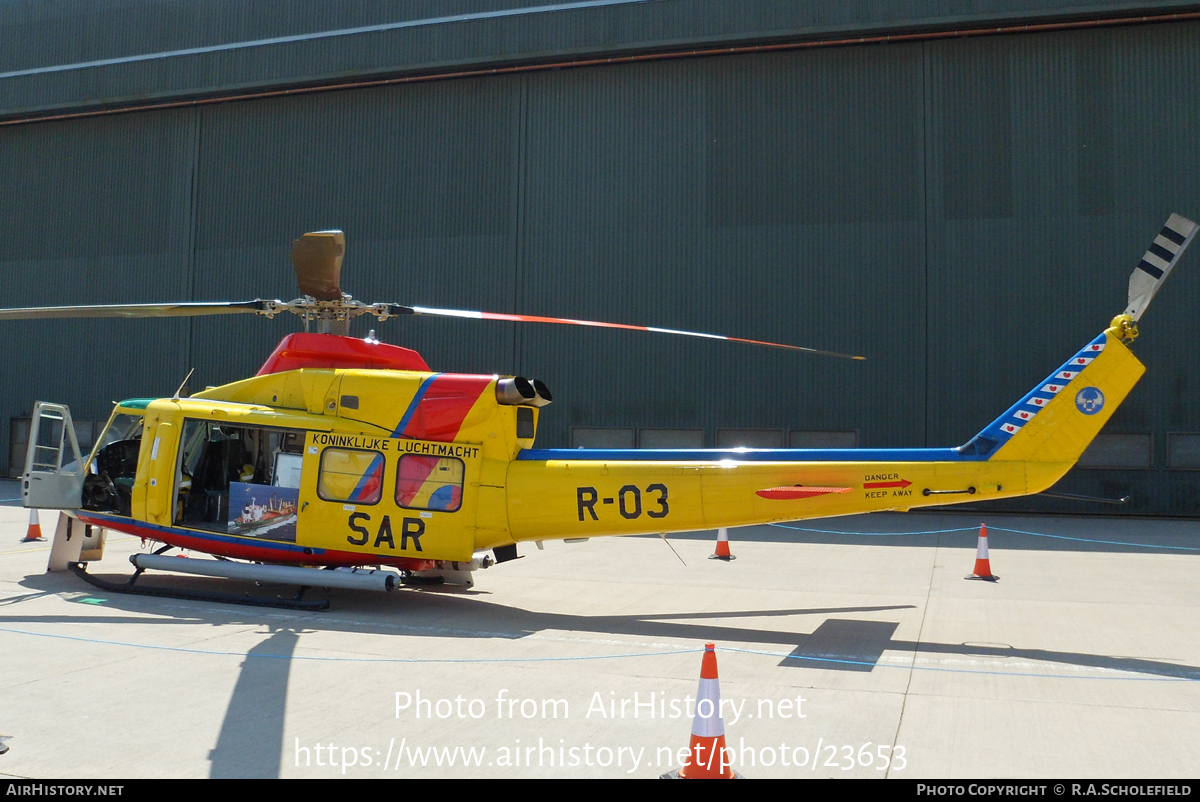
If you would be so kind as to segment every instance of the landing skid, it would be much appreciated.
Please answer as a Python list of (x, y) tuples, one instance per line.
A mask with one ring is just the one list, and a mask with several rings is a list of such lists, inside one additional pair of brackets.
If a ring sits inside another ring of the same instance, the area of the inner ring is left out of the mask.
[(116, 583), (103, 580), (89, 574), (85, 563), (73, 562), (67, 565), (68, 569), (77, 576), (92, 585), (107, 592), (197, 601), (203, 601), (263, 607), (313, 611), (320, 611), (329, 609), (329, 600), (313, 601), (304, 601), (301, 597), (308, 588), (302, 586), (296, 597), (291, 599), (259, 597), (248, 594), (242, 594), (196, 591), (174, 590), (158, 587), (137, 586), (135, 583), (144, 570), (139, 568), (126, 583)]

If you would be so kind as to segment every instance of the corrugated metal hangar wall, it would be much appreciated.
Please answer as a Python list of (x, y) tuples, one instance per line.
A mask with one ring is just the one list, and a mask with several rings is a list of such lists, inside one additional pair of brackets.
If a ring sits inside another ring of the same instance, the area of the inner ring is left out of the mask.
[[(507, 64), (510, 72), (211, 103), (211, 99), (298, 86), (345, 66), (322, 38), (320, 67), (301, 66), (295, 42), (180, 57), (226, 59), (215, 68), (127, 56), (329, 29), (329, 20), (290, 19), (291, 28), (238, 17), (242, 29), (170, 26), (159, 17), (182, 4), (147, 4), (145, 34), (101, 45), (62, 33), (82, 21), (53, 4), (16, 3), (2, 12), (6, 41), (53, 38), (61, 49), (14, 48), (0, 64), (0, 155), (3, 306), (294, 297), (289, 242), (305, 230), (341, 227), (349, 239), (342, 286), (361, 300), (578, 317), (712, 332), (864, 354), (865, 364), (650, 334), (407, 318), (377, 325), (380, 339), (417, 348), (436, 371), (517, 373), (546, 380), (558, 400), (544, 415), (539, 445), (700, 437), (705, 445), (854, 438), (863, 446), (955, 445), (964, 442), (1099, 331), (1124, 307), (1127, 276), (1170, 212), (1200, 217), (1200, 22), (1171, 3), (1109, 4), (1105, 14), (1175, 11), (1171, 22), (1097, 25), (1096, 6), (1087, 6), (1086, 25), (1004, 35), (944, 37), (947, 26), (1079, 20), (1078, 3), (996, 4), (965, 22), (932, 3), (911, 3), (898, 18), (809, 21), (810, 40), (867, 32), (892, 42), (669, 58), (648, 55), (715, 42), (797, 43), (805, 36), (776, 36), (779, 20), (728, 19), (718, 3), (663, 1), (548, 12), (536, 3), (461, 5), (500, 32), (472, 41), (473, 20), (447, 22), (409, 67), (457, 71)], [(251, 375), (296, 320), (233, 319), (0, 322), (6, 367), (0, 374), (0, 455), (11, 453), (35, 398), (67, 402), (80, 420), (102, 419), (115, 398), (170, 394), (193, 366), (192, 388)], [(1199, 253), (1190, 252), (1144, 319), (1136, 350), (1149, 372), (1105, 432), (1110, 435), (1058, 489), (1133, 499), (1121, 508), (1032, 498), (1019, 509), (1190, 515), (1200, 513)], [(609, 53), (624, 63), (549, 70), (543, 61)], [(592, 36), (596, 19), (556, 21), (555, 15), (587, 11), (632, 24)], [(169, 101), (180, 106), (73, 118), (78, 113)], [(649, 35), (635, 24), (647, 14), (667, 15)], [(389, 73), (359, 65), (359, 78)]]

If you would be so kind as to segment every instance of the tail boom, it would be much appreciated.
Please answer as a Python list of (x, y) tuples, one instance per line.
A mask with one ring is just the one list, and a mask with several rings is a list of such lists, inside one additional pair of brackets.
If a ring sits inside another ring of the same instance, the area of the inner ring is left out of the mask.
[(1073, 466), (1146, 370), (1122, 341), (1136, 336), (1131, 319), (1121, 314), (1111, 326), (961, 449), (778, 450), (670, 451), (547, 449), (523, 451), (509, 467), (507, 493), (510, 534), (515, 541), (674, 532), (916, 508), (1029, 495), (1051, 487)]
[[(741, 462), (716, 460), (706, 463), (629, 460), (590, 460), (586, 450), (576, 450), (572, 458), (512, 462), (508, 477), (508, 514), (511, 537), (517, 541), (662, 533), (770, 523), (941, 505), (1022, 496), (1052, 484), (1071, 467), (1071, 463), (966, 460), (954, 461), (847, 461)], [(766, 498), (758, 491), (790, 487), (849, 490), (799, 498)]]

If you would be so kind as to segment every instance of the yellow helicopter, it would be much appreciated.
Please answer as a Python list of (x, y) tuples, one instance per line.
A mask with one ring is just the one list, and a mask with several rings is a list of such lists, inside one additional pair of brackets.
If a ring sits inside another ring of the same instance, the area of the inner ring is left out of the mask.
[[(1145, 371), (1130, 349), (1140, 317), (1197, 232), (1197, 224), (1173, 214), (1131, 275), (1127, 308), (1101, 333), (967, 443), (957, 448), (875, 449), (535, 449), (539, 411), (553, 400), (544, 384), (519, 377), (433, 372), (412, 349), (346, 336), (353, 317), (419, 315), (609, 327), (738, 341), (851, 359), (863, 357), (702, 333), (569, 319), (359, 302), (342, 292), (339, 279), (346, 240), (340, 231), (309, 232), (294, 243), (292, 257), (302, 296), (298, 300), (54, 307), (0, 310), (0, 319), (297, 314), (306, 331), (285, 336), (256, 376), (188, 396), (118, 402), (90, 454), (81, 455), (66, 406), (38, 402), (35, 407), (22, 488), (25, 507), (63, 509), (50, 560), (109, 590), (161, 593), (133, 584), (145, 568), (301, 585), (393, 589), (400, 579), (469, 582), (471, 570), (516, 558), (518, 542), (691, 531), (1013, 497), (1046, 491), (1070, 469)], [(134, 555), (134, 578), (120, 587), (87, 574), (85, 563), (103, 556), (103, 531), (110, 528), (164, 544), (159, 553)], [(171, 547), (215, 555), (219, 560), (180, 560), (160, 553)], [(296, 597), (287, 606), (321, 605)]]

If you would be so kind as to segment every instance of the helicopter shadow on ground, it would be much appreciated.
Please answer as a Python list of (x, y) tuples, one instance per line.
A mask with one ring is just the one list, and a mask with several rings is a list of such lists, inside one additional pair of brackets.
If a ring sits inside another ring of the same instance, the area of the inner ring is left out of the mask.
[[(279, 776), (289, 675), (303, 635), (322, 631), (432, 638), (521, 639), (547, 631), (674, 639), (696, 643), (711, 641), (742, 648), (791, 650), (778, 662), (781, 667), (860, 672), (873, 672), (885, 651), (924, 656), (938, 655), (1020, 659), (1178, 679), (1200, 680), (1200, 667), (1156, 660), (1013, 647), (999, 644), (914, 642), (894, 639), (897, 621), (849, 618), (855, 614), (878, 615), (916, 608), (910, 604), (831, 608), (670, 612), (629, 615), (583, 615), (527, 610), (486, 600), (484, 596), (405, 590), (392, 594), (340, 591), (331, 594), (332, 610), (318, 613), (254, 608), (212, 603), (92, 593), (95, 589), (66, 574), (42, 574), (28, 577), (19, 584), (36, 592), (8, 599), (0, 609), (0, 626), (59, 623), (144, 625), (189, 623), (204, 626), (245, 625), (264, 626), (269, 634), (245, 654), (211, 758), (211, 777), (275, 777)], [(86, 615), (20, 615), (21, 603), (44, 595), (60, 593), (82, 601), (103, 599), (103, 605), (91, 603)], [(759, 619), (824, 618), (811, 632), (796, 632), (800, 627), (767, 627), (750, 623)], [(219, 582), (177, 577), (157, 577), (160, 584), (177, 578), (190, 588), (213, 588)]]
[[(337, 590), (328, 594), (333, 606), (329, 611), (316, 613), (245, 607), (212, 603), (103, 594), (107, 609), (165, 616), (161, 618), (97, 616), (90, 621), (139, 624), (264, 625), (273, 632), (286, 624), (298, 634), (323, 631), (418, 637), (517, 640), (550, 631), (600, 635), (671, 639), (695, 643), (714, 641), (746, 647), (783, 647), (790, 652), (780, 665), (851, 671), (872, 671), (884, 651), (962, 657), (1011, 658), (1180, 679), (1200, 680), (1200, 667), (1164, 660), (1013, 647), (1009, 645), (970, 642), (946, 643), (894, 639), (898, 621), (888, 621), (886, 613), (917, 609), (911, 604), (796, 609), (672, 611), (617, 615), (590, 615), (528, 610), (489, 600), (485, 592), (473, 595), (406, 589), (390, 594)], [(95, 590), (71, 576), (33, 575), (19, 583), (26, 588), (51, 592)], [(19, 604), (0, 611), (0, 622), (81, 622), (81, 616), (19, 616)], [(757, 623), (759, 619), (804, 618), (795, 625), (770, 628)], [(157, 577), (160, 583), (193, 577)], [(825, 619), (814, 628), (810, 623), (814, 617)]]
[(280, 628), (248, 651), (229, 701), (217, 741), (209, 756), (211, 763), (210, 778), (277, 778), (280, 772), (283, 745), (282, 741), (288, 684), (293, 654), (300, 637), (298, 632), (289, 628)]

